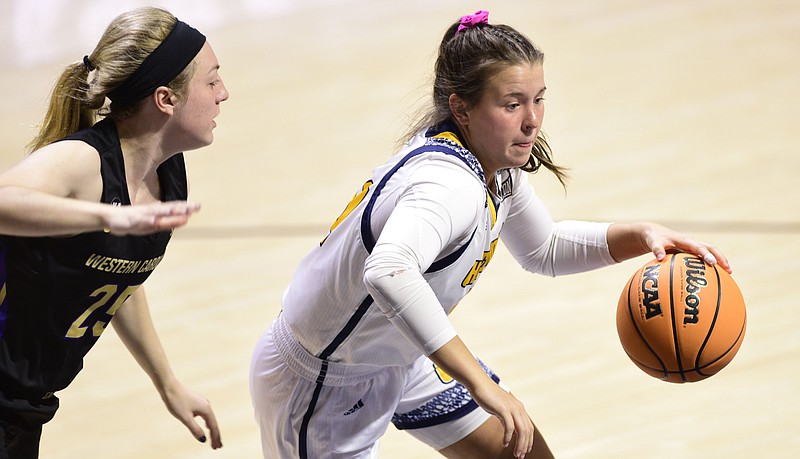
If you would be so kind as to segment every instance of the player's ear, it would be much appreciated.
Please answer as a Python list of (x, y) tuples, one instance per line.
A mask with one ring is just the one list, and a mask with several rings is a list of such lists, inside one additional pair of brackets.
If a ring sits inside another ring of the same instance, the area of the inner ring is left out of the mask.
[(449, 98), (449, 102), (450, 110), (454, 118), (459, 124), (464, 125), (468, 125), (468, 119), (467, 106), (465, 102), (459, 96), (455, 94), (451, 94)]
[(169, 88), (165, 86), (159, 86), (151, 96), (157, 107), (161, 111), (168, 114), (172, 114), (177, 100), (177, 95)]

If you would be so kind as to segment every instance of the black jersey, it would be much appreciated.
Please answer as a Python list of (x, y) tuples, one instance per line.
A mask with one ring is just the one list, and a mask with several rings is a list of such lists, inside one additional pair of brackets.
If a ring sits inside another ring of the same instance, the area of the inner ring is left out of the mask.
[[(145, 236), (116, 236), (100, 231), (68, 237), (22, 237), (0, 236), (0, 382), (0, 389), (7, 394), (24, 394), (52, 392), (65, 388), (83, 367), (83, 358), (97, 340), (123, 302), (144, 282), (163, 257), (171, 232), (167, 231)], [(82, 140), (97, 149), (100, 155), (103, 186), (101, 202), (116, 205), (130, 205), (123, 158), (118, 135), (113, 120), (105, 119), (92, 127), (67, 137), (63, 140)], [(178, 153), (161, 165), (158, 170), (162, 201), (187, 199), (187, 180), (183, 155)]]

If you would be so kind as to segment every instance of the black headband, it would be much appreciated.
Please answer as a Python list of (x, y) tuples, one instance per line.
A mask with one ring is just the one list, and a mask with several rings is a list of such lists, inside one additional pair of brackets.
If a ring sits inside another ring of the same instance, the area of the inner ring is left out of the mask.
[(206, 37), (198, 31), (180, 20), (176, 20), (175, 25), (167, 36), (152, 52), (132, 74), (116, 88), (108, 94), (108, 98), (117, 104), (123, 104), (138, 101), (150, 95), (157, 88), (168, 84), (182, 72), (200, 51), (206, 41)]

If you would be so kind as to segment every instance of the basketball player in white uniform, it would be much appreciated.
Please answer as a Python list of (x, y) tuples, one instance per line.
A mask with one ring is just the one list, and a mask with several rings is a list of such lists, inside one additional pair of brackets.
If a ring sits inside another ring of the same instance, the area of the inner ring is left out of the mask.
[[(300, 263), (283, 298), (282, 311), (258, 343), (252, 359), (251, 390), (265, 458), (377, 458), (378, 440), (391, 422), (450, 458), (480, 453), (485, 457), (553, 457), (522, 404), (499, 383), (499, 378), (470, 353), (446, 317), (469, 291), (493, 256), (499, 239), (527, 271), (554, 276), (591, 270), (649, 252), (662, 257), (666, 249), (690, 250), (726, 268), (728, 263), (716, 249), (658, 225), (643, 222), (629, 225), (571, 221), (554, 222), (528, 183), (526, 172), (543, 165), (563, 180), (563, 171), (550, 161), (549, 149), (540, 134), (544, 88), (541, 53), (523, 36), (508, 26), (488, 25), (484, 11), (453, 24), (445, 35), (438, 62), (433, 105), (443, 116), (433, 116), (396, 156), (374, 171), (332, 227), (327, 237)], [(486, 65), (482, 76), (472, 73), (470, 61)], [(447, 86), (457, 78), (465, 78), (466, 84), (454, 84), (464, 95)], [(455, 72), (452, 61), (465, 64)]]

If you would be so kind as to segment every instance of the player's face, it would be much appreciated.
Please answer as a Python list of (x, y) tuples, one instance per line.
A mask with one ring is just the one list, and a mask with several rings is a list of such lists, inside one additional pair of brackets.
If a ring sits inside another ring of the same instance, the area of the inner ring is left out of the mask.
[(220, 103), (228, 99), (229, 94), (219, 74), (219, 64), (217, 58), (207, 41), (195, 59), (195, 71), (189, 83), (185, 101), (181, 105), (180, 109), (177, 113), (178, 121), (187, 137), (188, 146), (183, 146), (182, 150), (188, 150), (209, 145), (213, 140), (213, 130), (216, 126), (214, 119), (220, 112)]
[(545, 90), (543, 68), (540, 63), (510, 66), (504, 69), (489, 79), (486, 89), (477, 105), (466, 111), (461, 123), (470, 148), (481, 163), (488, 178), (500, 169), (524, 166), (527, 163), (535, 140), (540, 130), (544, 112), (543, 98)]

